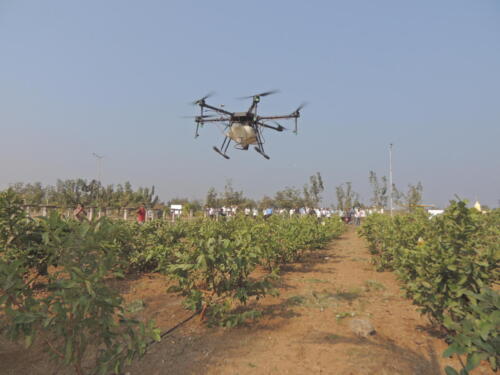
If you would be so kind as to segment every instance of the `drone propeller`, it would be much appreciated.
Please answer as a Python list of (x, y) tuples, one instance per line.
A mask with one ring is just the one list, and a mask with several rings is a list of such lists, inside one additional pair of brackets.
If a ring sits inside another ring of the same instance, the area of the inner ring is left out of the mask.
[(274, 94), (279, 92), (279, 90), (275, 89), (276, 90), (272, 90), (265, 92), (249, 96), (242, 97), (236, 98), (240, 100), (255, 98), (253, 97), (262, 97)]
[(307, 104), (307, 102), (303, 102), (303, 103), (299, 105), (299, 107), (290, 115), (294, 117), (294, 128), (293, 132), (296, 136), (298, 133), (298, 124), (297, 120), (299, 116), (300, 118), (300, 112)]
[(300, 111), (308, 104), (307, 102), (303, 102), (303, 103), (299, 105), (299, 106), (296, 110), (291, 113), (293, 114), (300, 114)]
[(209, 92), (208, 94), (201, 98), (190, 103), (193, 105), (198, 105), (202, 103), (204, 103), (205, 100), (215, 95), (215, 92), (211, 91), (213, 92)]

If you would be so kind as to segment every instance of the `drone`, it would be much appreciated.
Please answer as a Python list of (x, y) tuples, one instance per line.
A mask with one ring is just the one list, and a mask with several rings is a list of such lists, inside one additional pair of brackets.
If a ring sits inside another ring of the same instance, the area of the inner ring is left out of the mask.
[(271, 129), (280, 132), (287, 129), (280, 124), (275, 120), (294, 119), (295, 125), (293, 133), (297, 134), (298, 129), (297, 124), (301, 109), (305, 106), (305, 103), (301, 104), (297, 109), (288, 115), (266, 116), (261, 116), (257, 115), (257, 108), (261, 98), (276, 93), (277, 89), (249, 96), (238, 99), (252, 99), (252, 103), (246, 112), (231, 112), (224, 109), (207, 104), (206, 100), (214, 94), (212, 93), (207, 95), (191, 103), (200, 107), (200, 115), (194, 117), (196, 125), (195, 138), (199, 137), (199, 130), (205, 123), (221, 123), (225, 126), (224, 133), (225, 137), (220, 148), (214, 146), (213, 150), (228, 160), (227, 150), (232, 140), (235, 144), (235, 148), (241, 150), (248, 150), (250, 145), (255, 145), (255, 150), (265, 158), (269, 160), (269, 156), (264, 152), (264, 139), (262, 134), (264, 129)]

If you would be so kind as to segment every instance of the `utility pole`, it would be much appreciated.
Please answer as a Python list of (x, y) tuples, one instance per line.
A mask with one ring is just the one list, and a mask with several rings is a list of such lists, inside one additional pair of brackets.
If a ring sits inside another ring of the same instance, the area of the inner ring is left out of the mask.
[(389, 188), (390, 208), (390, 215), (393, 216), (393, 191), (392, 172), (392, 149), (393, 145), (394, 144), (390, 143), (389, 148)]
[(97, 159), (98, 175), (98, 182), (102, 183), (101, 182), (102, 176), (102, 160), (104, 157), (104, 156), (96, 154), (97, 153), (92, 153), (93, 156)]

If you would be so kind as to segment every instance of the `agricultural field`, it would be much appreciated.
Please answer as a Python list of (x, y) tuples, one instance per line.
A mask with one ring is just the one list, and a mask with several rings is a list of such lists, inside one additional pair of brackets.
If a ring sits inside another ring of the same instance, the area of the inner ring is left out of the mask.
[(105, 218), (89, 222), (64, 219), (55, 213), (45, 218), (28, 218), (17, 195), (8, 190), (0, 196), (0, 316), (2, 373), (109, 374), (271, 374), (312, 372), (330, 374), (417, 374), (494, 373), (498, 359), (498, 275), (499, 212), (483, 215), (466, 208), (464, 202), (453, 202), (444, 215), (430, 220), (421, 212), (398, 216), (373, 215), (369, 217), (358, 232), (335, 217), (320, 220), (311, 216), (288, 218), (273, 216), (267, 219), (238, 217), (225, 221), (203, 220), (172, 223), (154, 220), (143, 225)]

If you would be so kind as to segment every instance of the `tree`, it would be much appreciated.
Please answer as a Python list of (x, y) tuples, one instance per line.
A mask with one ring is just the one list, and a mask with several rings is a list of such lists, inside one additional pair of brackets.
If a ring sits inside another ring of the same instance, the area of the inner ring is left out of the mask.
[(359, 194), (353, 191), (351, 182), (346, 182), (336, 187), (337, 208), (344, 211), (361, 205), (359, 198)]
[(219, 206), (218, 194), (217, 193), (214, 187), (212, 187), (208, 190), (205, 201), (205, 205), (208, 207), (215, 208)]
[(309, 184), (305, 184), (303, 188), (304, 199), (304, 204), (309, 207), (317, 207), (322, 199), (321, 194), (324, 190), (324, 186), (322, 178), (320, 172), (318, 172), (314, 175), (310, 176), (309, 180)]
[(416, 206), (420, 205), (422, 203), (422, 199), (423, 187), (420, 181), (419, 183), (418, 181), (417, 185), (409, 184), (408, 187), (408, 192), (406, 195), (406, 201), (410, 211), (411, 211), (416, 208)]
[(287, 187), (283, 190), (279, 191), (275, 194), (274, 203), (277, 208), (292, 209), (296, 209), (304, 206), (304, 200), (301, 195), (301, 193), (298, 189)]
[(400, 206), (405, 204), (405, 194), (397, 189), (396, 185), (393, 182), (392, 189), (392, 195), (393, 203)]
[(264, 196), (260, 201), (258, 205), (259, 209), (264, 209), (276, 206), (274, 201), (271, 197), (267, 196)]
[(243, 191), (235, 191), (232, 184), (232, 180), (228, 179), (226, 182), (222, 201), (222, 204), (226, 206), (238, 206), (244, 203), (245, 199), (243, 195)]
[(387, 180), (386, 175), (382, 177), (379, 183), (376, 173), (373, 171), (369, 171), (369, 181), (372, 187), (372, 191), (373, 195), (371, 201), (374, 206), (378, 208), (382, 208), (387, 206), (388, 195), (387, 194)]

